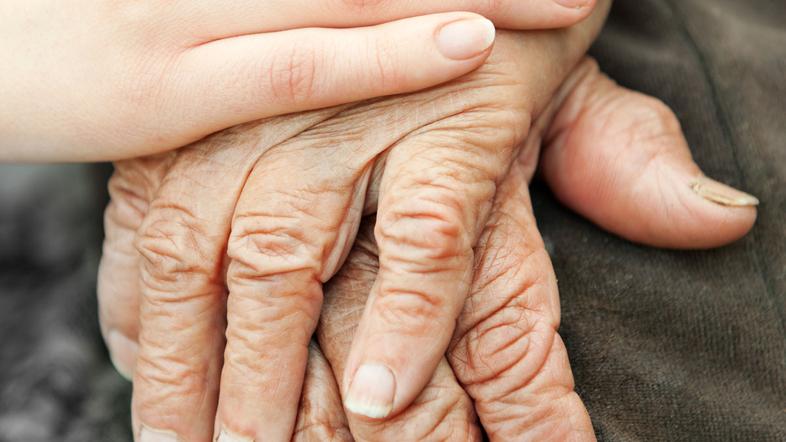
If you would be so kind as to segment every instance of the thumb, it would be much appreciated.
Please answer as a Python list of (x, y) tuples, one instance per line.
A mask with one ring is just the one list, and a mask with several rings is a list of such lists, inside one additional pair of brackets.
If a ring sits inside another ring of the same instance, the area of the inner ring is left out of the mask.
[(721, 246), (741, 238), (752, 228), (756, 218), (757, 198), (706, 177), (693, 160), (680, 125), (674, 113), (659, 100), (620, 87), (599, 71), (595, 62), (587, 59), (574, 73), (578, 78), (565, 84), (573, 84), (558, 112), (546, 137), (541, 169), (544, 177), (557, 197), (565, 204), (604, 228), (629, 240), (655, 246), (670, 248), (709, 248)]

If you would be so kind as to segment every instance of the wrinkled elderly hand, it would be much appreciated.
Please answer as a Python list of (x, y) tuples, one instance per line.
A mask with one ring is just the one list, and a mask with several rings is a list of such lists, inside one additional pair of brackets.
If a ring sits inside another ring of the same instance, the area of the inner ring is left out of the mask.
[[(476, 415), (491, 440), (594, 440), (594, 433), (585, 409), (573, 390), (573, 381), (565, 348), (557, 332), (559, 321), (559, 302), (553, 269), (537, 229), (526, 186), (533, 173), (532, 154), (539, 149), (541, 131), (535, 130), (497, 192), (492, 213), (476, 250), (475, 270), (470, 291), (445, 359), (413, 406), (387, 422), (369, 422), (340, 412), (340, 391), (328, 374), (331, 370), (340, 380), (355, 330), (378, 270), (378, 252), (373, 233), (373, 218), (365, 221), (353, 250), (341, 270), (326, 286), (324, 307), (317, 334), (320, 348), (313, 347), (298, 424), (298, 440), (352, 439), (344, 437), (351, 432), (355, 440), (479, 440)], [(587, 60), (571, 74), (554, 101), (555, 116), (548, 114), (535, 126), (544, 130), (546, 147), (542, 163), (545, 178), (563, 201), (611, 230), (636, 241), (670, 247), (708, 247), (728, 242), (747, 232), (755, 218), (755, 198), (702, 178), (692, 160), (674, 115), (658, 101), (620, 88), (599, 72), (593, 62)]]
[[(544, 174), (561, 198), (604, 226), (635, 240), (666, 246), (713, 246), (738, 237), (750, 228), (756, 211), (713, 204), (699, 195), (728, 204), (750, 204), (746, 197), (704, 179), (691, 160), (673, 116), (649, 101), (636, 113), (612, 113), (626, 96), (601, 78), (584, 88), (566, 86), (560, 94), (551, 95), (582, 51), (549, 34), (520, 36), (503, 35), (491, 62), (478, 73), (443, 87), (414, 95), (273, 120), (227, 132), (173, 154), (119, 164), (111, 185), (113, 202), (107, 213), (107, 242), (100, 283), (102, 322), (114, 358), (129, 372), (134, 366), (134, 345), (141, 320), (139, 356), (135, 368), (135, 430), (145, 426), (144, 434), (176, 434), (185, 440), (206, 440), (211, 436), (218, 401), (217, 428), (248, 437), (287, 439), (292, 432), (309, 339), (318, 319), (321, 296), (320, 283), (330, 278), (348, 252), (361, 215), (372, 210), (379, 194), (377, 230), (382, 266), (360, 332), (376, 338), (372, 345), (360, 348), (397, 372), (396, 402), (390, 411), (399, 413), (429, 381), (444, 352), (473, 281), (474, 245), (483, 244), (483, 228), (496, 222), (492, 203), (513, 159), (519, 157), (525, 177), (534, 171), (542, 132), (548, 127), (552, 146), (544, 158)], [(461, 379), (475, 397), (484, 426), (505, 421), (504, 413), (518, 413), (515, 408), (484, 406), (505, 394), (483, 386), (512, 380), (510, 376), (494, 376), (511, 367), (503, 360), (481, 358), (476, 379)], [(556, 302), (539, 328), (552, 340), (529, 347), (527, 360), (538, 360), (538, 353), (563, 355), (555, 361), (568, 368), (555, 334)], [(501, 312), (506, 327), (519, 327), (520, 310), (474, 302), (477, 322)], [(224, 318), (228, 319), (226, 350), (219, 394)], [(605, 133), (604, 149), (587, 149), (588, 142)], [(564, 33), (590, 41), (592, 33), (583, 28)], [(506, 328), (497, 326), (480, 334), (497, 339)], [(472, 325), (459, 321), (459, 333), (471, 336)], [(503, 347), (521, 352), (528, 339)], [(486, 269), (492, 283), (499, 266)], [(592, 92), (606, 87), (608, 94), (597, 98)], [(519, 291), (524, 287), (503, 285), (500, 289)], [(602, 123), (584, 118), (597, 112)], [(554, 125), (549, 125), (551, 113), (559, 109)], [(582, 157), (593, 164), (582, 165), (573, 159)], [(675, 201), (687, 210), (674, 213)], [(609, 197), (597, 201), (594, 190)], [(624, 216), (626, 223), (615, 223), (615, 216)], [(453, 354), (462, 354), (455, 340)], [(719, 226), (709, 233), (707, 223)]]

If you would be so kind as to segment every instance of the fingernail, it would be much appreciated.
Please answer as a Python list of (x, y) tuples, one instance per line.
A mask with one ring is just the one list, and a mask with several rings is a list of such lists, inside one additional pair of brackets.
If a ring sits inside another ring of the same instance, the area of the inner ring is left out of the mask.
[(589, 0), (553, 0), (558, 4), (565, 7), (575, 9), (580, 9), (588, 5)]
[(217, 442), (253, 442), (253, 439), (239, 436), (222, 429), (217, 439)]
[(718, 204), (731, 207), (749, 207), (758, 206), (760, 202), (757, 198), (753, 196), (711, 179), (707, 177), (698, 177), (691, 185), (692, 190), (697, 194), (706, 200)]
[(476, 57), (485, 51), (490, 48), (495, 38), (495, 28), (492, 22), (483, 18), (471, 18), (451, 22), (445, 25), (437, 32), (436, 39), (436, 43), (439, 50), (445, 57), (455, 60), (465, 60)]
[(113, 330), (108, 333), (107, 342), (110, 352), (110, 358), (117, 372), (126, 379), (130, 381), (133, 379), (133, 375), (136, 358), (138, 351), (138, 345), (133, 341), (123, 334), (116, 330)]
[(389, 415), (392, 410), (395, 393), (396, 383), (393, 373), (386, 366), (371, 364), (364, 364), (357, 370), (352, 380), (345, 404), (346, 408), (353, 413), (375, 419), (383, 418)]
[(177, 442), (178, 440), (177, 436), (173, 433), (168, 431), (155, 430), (145, 426), (142, 426), (140, 432), (139, 442)]

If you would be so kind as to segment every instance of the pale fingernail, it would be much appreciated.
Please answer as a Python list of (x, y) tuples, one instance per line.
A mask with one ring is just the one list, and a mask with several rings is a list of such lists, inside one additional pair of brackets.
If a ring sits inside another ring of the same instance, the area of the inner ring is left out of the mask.
[(495, 37), (495, 28), (492, 22), (483, 18), (473, 18), (450, 22), (439, 29), (436, 35), (436, 43), (439, 50), (445, 57), (455, 60), (466, 60), (478, 56), (491, 47)]
[(156, 430), (142, 425), (140, 432), (139, 442), (178, 442), (178, 438), (176, 434), (168, 431)]
[(217, 442), (253, 442), (253, 439), (239, 436), (222, 429), (217, 439)]
[(110, 352), (110, 358), (117, 372), (127, 380), (132, 381), (136, 358), (138, 351), (138, 344), (117, 330), (113, 330), (108, 333), (107, 342)]
[(706, 177), (702, 176), (694, 180), (691, 187), (694, 192), (706, 200), (718, 204), (731, 207), (749, 207), (758, 206), (760, 202), (756, 197)]
[(393, 374), (386, 366), (373, 364), (365, 364), (358, 369), (353, 377), (345, 403), (346, 408), (353, 413), (375, 419), (387, 417), (392, 410), (395, 394), (396, 382)]
[(581, 9), (589, 4), (589, 0), (553, 0), (558, 4), (565, 7), (575, 9)]

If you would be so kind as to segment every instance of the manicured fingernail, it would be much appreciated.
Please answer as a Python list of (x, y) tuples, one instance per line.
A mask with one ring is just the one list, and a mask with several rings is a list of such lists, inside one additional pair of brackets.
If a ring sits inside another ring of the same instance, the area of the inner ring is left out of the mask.
[(120, 375), (130, 381), (133, 379), (133, 375), (136, 358), (138, 351), (138, 347), (137, 343), (133, 341), (115, 329), (108, 333), (107, 342), (110, 352), (110, 358), (115, 368)]
[(140, 432), (139, 442), (178, 442), (177, 435), (171, 432), (152, 429), (143, 425)]
[(483, 18), (473, 18), (450, 22), (439, 29), (436, 35), (436, 43), (439, 50), (445, 57), (455, 60), (466, 60), (478, 56), (491, 47), (495, 37), (495, 28), (492, 22)]
[(253, 439), (239, 436), (222, 429), (217, 439), (217, 442), (254, 442)]
[(575, 9), (581, 9), (589, 4), (589, 0), (553, 0), (557, 3), (562, 6)]
[(386, 366), (371, 364), (364, 364), (357, 370), (352, 380), (345, 404), (346, 408), (353, 413), (375, 419), (387, 417), (392, 411), (395, 393), (396, 383), (393, 373)]
[(749, 207), (758, 206), (760, 202), (757, 198), (753, 196), (706, 177), (698, 177), (691, 185), (692, 190), (697, 194), (706, 200), (718, 204), (731, 207)]

